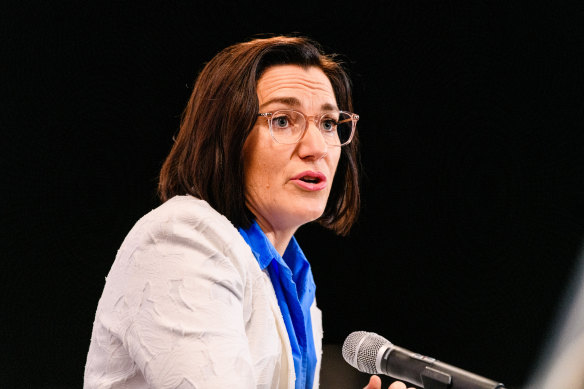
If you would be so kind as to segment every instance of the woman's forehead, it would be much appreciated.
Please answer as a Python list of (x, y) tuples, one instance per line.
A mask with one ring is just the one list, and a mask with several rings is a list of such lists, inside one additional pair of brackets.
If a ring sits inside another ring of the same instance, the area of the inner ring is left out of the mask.
[(281, 101), (287, 98), (290, 102), (296, 99), (301, 103), (305, 103), (304, 99), (317, 100), (322, 104), (326, 103), (336, 106), (336, 102), (334, 92), (331, 83), (329, 79), (320, 68), (314, 66), (306, 68), (295, 65), (279, 65), (268, 68), (262, 75), (258, 81), (257, 90), (259, 102), (260, 106), (269, 104), (270, 101)]

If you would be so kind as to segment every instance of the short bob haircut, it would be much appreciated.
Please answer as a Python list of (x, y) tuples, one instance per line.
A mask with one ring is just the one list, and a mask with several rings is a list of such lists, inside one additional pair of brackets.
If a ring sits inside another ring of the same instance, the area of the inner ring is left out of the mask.
[[(245, 205), (243, 155), (243, 146), (257, 119), (259, 105), (256, 88), (258, 80), (266, 69), (272, 66), (293, 64), (306, 68), (315, 66), (321, 69), (331, 82), (339, 109), (353, 112), (350, 80), (339, 62), (332, 56), (323, 54), (318, 44), (308, 38), (277, 36), (272, 38), (257, 39), (233, 45), (219, 52), (203, 69), (197, 79), (192, 93), (182, 117), (180, 129), (173, 146), (161, 169), (158, 191), (163, 202), (174, 196), (189, 194), (206, 201), (216, 210), (225, 216), (237, 227), (248, 228), (254, 217)], [(357, 217), (360, 203), (359, 182), (358, 139), (356, 133), (351, 143), (342, 147), (341, 156), (325, 210), (317, 222), (341, 235), (346, 235)]]

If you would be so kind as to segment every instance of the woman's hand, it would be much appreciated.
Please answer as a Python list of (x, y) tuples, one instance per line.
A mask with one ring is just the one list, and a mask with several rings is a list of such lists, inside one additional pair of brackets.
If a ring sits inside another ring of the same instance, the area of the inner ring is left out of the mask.
[[(374, 375), (372, 376), (371, 376), (370, 380), (367, 386), (362, 389), (381, 389), (381, 380), (378, 376)], [(400, 381), (396, 381), (390, 385), (388, 389), (406, 389), (406, 385)], [(415, 388), (411, 388), (409, 389), (413, 389)]]

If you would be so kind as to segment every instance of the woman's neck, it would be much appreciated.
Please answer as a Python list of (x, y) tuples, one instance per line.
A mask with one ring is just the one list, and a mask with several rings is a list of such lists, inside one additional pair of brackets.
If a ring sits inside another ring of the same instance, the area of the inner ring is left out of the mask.
[(255, 219), (257, 223), (276, 250), (282, 257), (289, 243), (297, 229), (298, 228), (275, 228), (259, 219)]

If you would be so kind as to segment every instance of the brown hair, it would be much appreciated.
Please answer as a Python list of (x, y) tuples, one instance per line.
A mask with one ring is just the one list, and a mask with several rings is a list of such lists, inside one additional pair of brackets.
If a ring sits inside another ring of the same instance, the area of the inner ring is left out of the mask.
[[(307, 38), (279, 36), (235, 44), (221, 51), (203, 68), (196, 81), (193, 91), (183, 114), (179, 133), (173, 146), (161, 169), (158, 191), (163, 202), (176, 195), (189, 194), (207, 201), (213, 208), (227, 217), (235, 226), (247, 228), (254, 218), (245, 206), (243, 158), (242, 153), (244, 142), (255, 124), (259, 107), (256, 88), (258, 80), (267, 68), (276, 65), (291, 64), (305, 67), (316, 66), (324, 72), (331, 82), (339, 109), (353, 112), (350, 80), (341, 65), (331, 56), (323, 54), (317, 43)], [(358, 138), (356, 134), (351, 143), (343, 147), (330, 195), (323, 215), (318, 219), (319, 223), (341, 235), (346, 235), (357, 217), (360, 201), (358, 182)]]

